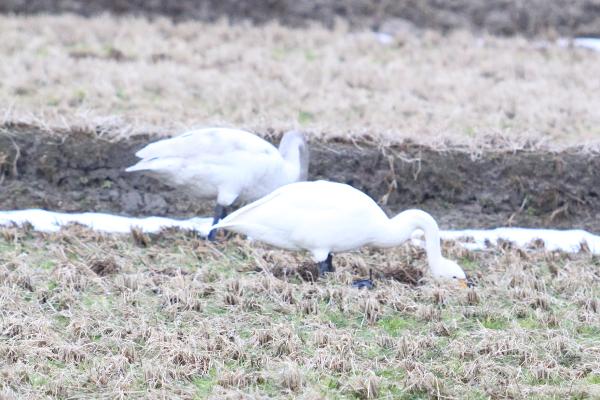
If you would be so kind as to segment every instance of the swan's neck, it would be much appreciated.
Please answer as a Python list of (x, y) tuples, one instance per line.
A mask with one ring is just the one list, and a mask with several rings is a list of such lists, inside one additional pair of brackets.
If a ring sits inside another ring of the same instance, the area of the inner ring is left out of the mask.
[(300, 140), (284, 141), (279, 145), (279, 150), (282, 157), (286, 162), (286, 176), (287, 174), (290, 182), (299, 181), (303, 181), (307, 180), (308, 174), (308, 153), (307, 146)]
[(425, 245), (428, 262), (430, 268), (434, 273), (440, 269), (442, 259), (439, 228), (436, 222), (431, 215), (423, 211), (414, 209), (402, 212), (395, 217), (388, 220), (386, 226), (378, 232), (378, 237), (373, 244), (379, 247), (391, 247), (396, 246), (410, 239), (413, 232), (418, 229), (423, 230), (425, 235)]

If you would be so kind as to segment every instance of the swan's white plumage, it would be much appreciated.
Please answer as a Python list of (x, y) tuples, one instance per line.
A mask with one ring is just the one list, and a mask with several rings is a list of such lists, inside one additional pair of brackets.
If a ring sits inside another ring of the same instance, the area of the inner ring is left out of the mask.
[(143, 159), (166, 157), (194, 158), (199, 156), (199, 154), (209, 154), (224, 155), (233, 153), (240, 150), (254, 153), (277, 154), (278, 152), (274, 146), (253, 134), (249, 132), (237, 129), (221, 128), (205, 128), (187, 132), (172, 138), (165, 139), (149, 144), (145, 147), (137, 152), (136, 156)]
[(263, 241), (284, 248), (296, 250), (301, 249), (327, 249), (333, 252), (342, 252), (368, 244), (370, 237), (355, 234), (355, 225), (359, 224), (365, 228), (362, 232), (368, 232), (388, 218), (370, 197), (359, 191), (345, 185), (322, 181), (285, 185), (267, 196), (236, 211), (222, 221), (218, 226), (246, 233), (254, 239)]
[(126, 169), (126, 171), (148, 171), (175, 185), (185, 188), (195, 196), (201, 198), (216, 198), (219, 205), (228, 206), (238, 199), (245, 202), (257, 199), (288, 183), (302, 179), (302, 171), (308, 167), (301, 164), (309, 161), (300, 152), (306, 151), (306, 144), (302, 135), (296, 132), (286, 133), (280, 151), (269, 143), (253, 134), (242, 130), (222, 128), (206, 128), (196, 130), (174, 137), (151, 143), (136, 153), (141, 160), (136, 164)]
[(316, 262), (324, 261), (329, 253), (343, 252), (359, 248), (363, 246), (388, 247), (397, 245), (409, 239), (416, 229), (424, 229), (426, 237), (426, 248), (432, 273), (438, 277), (465, 279), (464, 271), (455, 263), (442, 257), (440, 247), (439, 229), (435, 221), (429, 214), (419, 210), (407, 210), (390, 220), (380, 207), (366, 194), (348, 185), (324, 181), (298, 182), (281, 187), (269, 195), (234, 212), (213, 227), (224, 228), (248, 235), (252, 238), (284, 249), (309, 251)]

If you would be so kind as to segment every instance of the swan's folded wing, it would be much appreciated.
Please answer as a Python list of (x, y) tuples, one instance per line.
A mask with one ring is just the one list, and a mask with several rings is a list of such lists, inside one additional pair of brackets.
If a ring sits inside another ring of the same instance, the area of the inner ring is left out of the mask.
[(137, 157), (147, 159), (172, 157), (187, 158), (220, 157), (227, 157), (228, 154), (236, 152), (244, 152), (260, 154), (278, 154), (278, 150), (272, 145), (264, 140), (253, 134), (242, 130), (221, 128), (207, 128), (191, 131), (175, 137), (161, 140), (148, 145), (136, 153)]
[(284, 222), (289, 223), (294, 220), (300, 223), (305, 219), (320, 215), (347, 215), (357, 209), (353, 197), (365, 195), (344, 185), (332, 185), (328, 182), (317, 181), (315, 182), (298, 182), (283, 186), (266, 196), (237, 210), (220, 222), (216, 227), (231, 227), (249, 224), (259, 224), (263, 223), (277, 225)]

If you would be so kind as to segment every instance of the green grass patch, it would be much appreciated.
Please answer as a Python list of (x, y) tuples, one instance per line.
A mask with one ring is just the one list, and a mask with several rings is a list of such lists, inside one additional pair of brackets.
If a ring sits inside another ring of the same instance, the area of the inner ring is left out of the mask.
[(42, 260), (39, 264), (38, 263), (39, 267), (45, 270), (51, 270), (56, 266), (56, 262), (52, 260)]
[(476, 270), (480, 267), (477, 261), (469, 257), (461, 257), (458, 263), (460, 265), (466, 270)]
[(586, 377), (586, 382), (596, 385), (600, 385), (600, 374), (591, 374)]
[(481, 320), (480, 319), (481, 324), (486, 328), (488, 329), (499, 330), (503, 330), (508, 328), (508, 321), (505, 319), (500, 317), (494, 316), (488, 316)]
[(352, 323), (348, 316), (341, 312), (337, 311), (328, 311), (323, 314), (325, 320), (330, 322), (334, 324), (336, 328), (344, 329), (349, 327)]
[(519, 319), (517, 320), (520, 327), (521, 327), (525, 329), (538, 329), (542, 328), (542, 327), (539, 322), (539, 321), (534, 318), (530, 317), (526, 317), (526, 318)]
[(67, 327), (70, 322), (70, 318), (67, 317), (59, 314), (54, 317), (54, 319), (57, 325), (61, 328)]
[(199, 400), (208, 398), (212, 393), (214, 388), (217, 384), (216, 373), (216, 369), (212, 368), (207, 375), (199, 377), (194, 378), (192, 381), (196, 389), (195, 398)]
[(203, 313), (208, 316), (213, 316), (224, 315), (228, 313), (230, 311), (227, 307), (215, 304), (212, 302), (207, 302), (203, 309)]
[(301, 125), (305, 125), (310, 123), (314, 121), (315, 117), (313, 113), (305, 111), (299, 111), (298, 114), (297, 120)]
[(27, 377), (30, 384), (35, 387), (45, 386), (48, 382), (48, 377), (34, 372), (35, 373), (28, 374)]
[(112, 308), (112, 300), (109, 296), (94, 294), (85, 294), (82, 299), (82, 303), (84, 307), (88, 309), (105, 310)]
[(419, 323), (416, 319), (407, 317), (395, 316), (389, 316), (381, 319), (378, 324), (381, 328), (391, 336), (397, 337), (403, 332), (417, 327)]
[(67, 365), (63, 362), (58, 360), (50, 359), (48, 361), (48, 365), (52, 367), (60, 369), (64, 369), (66, 366)]
[(426, 390), (414, 389), (412, 390), (403, 392), (398, 398), (401, 400), (426, 400), (432, 398)]
[(315, 61), (318, 57), (316, 53), (310, 49), (305, 49), (304, 53), (305, 59), (305, 60), (310, 62)]
[(588, 325), (582, 325), (577, 328), (577, 333), (582, 337), (588, 339), (596, 339), (596, 338), (600, 339), (600, 327)]

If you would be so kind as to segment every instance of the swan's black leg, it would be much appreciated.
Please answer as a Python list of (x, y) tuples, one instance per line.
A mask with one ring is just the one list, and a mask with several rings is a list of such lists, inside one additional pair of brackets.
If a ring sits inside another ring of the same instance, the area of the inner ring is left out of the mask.
[[(215, 208), (213, 220), (212, 226), (216, 224), (227, 215), (227, 208), (218, 204)], [(208, 241), (214, 241), (216, 238), (216, 234), (217, 230), (216, 229), (212, 229), (207, 237)]]
[(332, 263), (332, 255), (333, 254), (329, 253), (327, 259), (324, 261), (318, 263), (319, 273), (320, 276), (324, 275), (324, 274), (329, 272), (333, 272), (334, 270)]
[(221, 210), (220, 220), (224, 219), (226, 217), (228, 213), (228, 211), (227, 207), (223, 206), (222, 205)]

